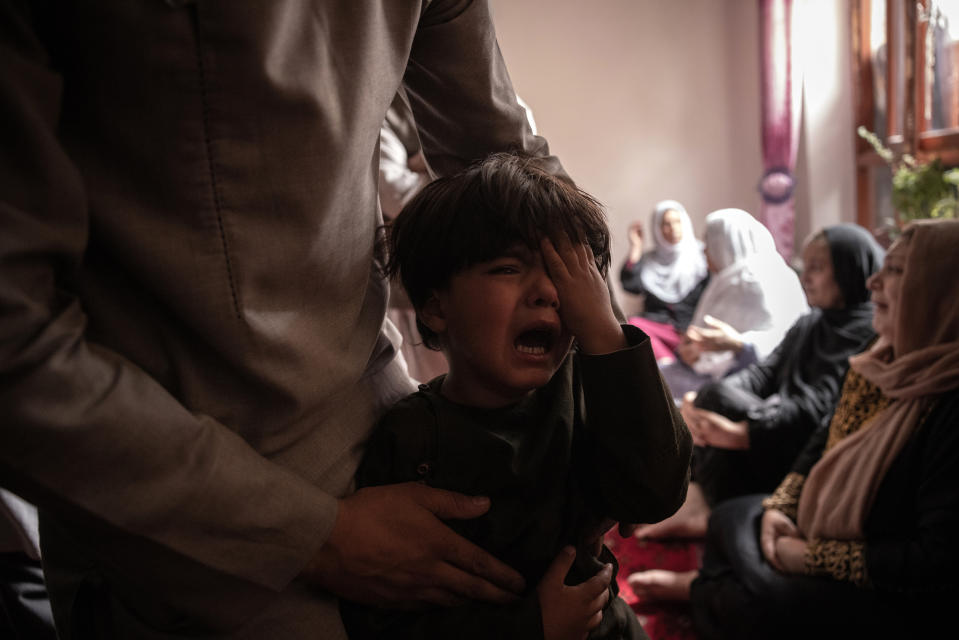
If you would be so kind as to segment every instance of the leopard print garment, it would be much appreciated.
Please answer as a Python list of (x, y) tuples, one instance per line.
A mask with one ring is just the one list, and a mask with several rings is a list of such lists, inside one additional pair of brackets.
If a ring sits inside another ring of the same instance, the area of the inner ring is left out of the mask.
[(795, 522), (797, 518), (799, 499), (806, 477), (800, 473), (790, 472), (784, 479), (777, 488), (774, 493), (763, 500), (762, 505), (764, 509), (776, 509), (782, 512)]
[(885, 397), (877, 386), (870, 382), (854, 370), (850, 369), (845, 380), (839, 401), (830, 424), (828, 439), (825, 448), (826, 452), (843, 439), (865, 426), (883, 410), (889, 406), (891, 400)]
[[(881, 393), (880, 389), (853, 370), (849, 370), (843, 392), (830, 426), (830, 431), (826, 446), (826, 451), (847, 436), (867, 426), (883, 410), (893, 402)], [(854, 541), (828, 540), (810, 540), (807, 545), (804, 555), (805, 573), (812, 575), (827, 575), (837, 580), (847, 580), (859, 586), (868, 586), (869, 580), (865, 563), (865, 542), (860, 540)], [(936, 404), (930, 402), (919, 417), (920, 425), (927, 418)]]
[[(853, 370), (849, 370), (845, 380), (840, 398), (830, 424), (828, 437), (825, 449), (828, 450), (841, 440), (869, 424), (891, 401), (882, 394), (879, 388)], [(849, 581), (861, 586), (867, 584), (863, 541), (811, 540), (807, 544), (804, 554), (805, 573), (809, 575), (823, 575), (838, 580)], [(803, 474), (790, 472), (772, 495), (762, 502), (765, 509), (775, 508), (783, 512), (795, 521), (798, 509), (799, 498), (806, 478)]]
[(864, 586), (868, 583), (865, 562), (865, 543), (861, 541), (833, 540), (812, 540), (807, 543), (804, 553), (805, 574), (810, 575), (817, 575), (828, 576), (836, 580), (849, 581), (859, 586)]
[[(838, 404), (831, 421), (825, 451), (829, 450), (844, 438), (865, 427), (892, 402), (884, 396), (879, 388), (854, 370), (849, 369)], [(811, 575), (826, 575), (838, 580), (850, 581), (857, 585), (862, 586), (868, 583), (864, 553), (865, 541), (811, 540), (807, 545), (804, 556), (805, 572)]]

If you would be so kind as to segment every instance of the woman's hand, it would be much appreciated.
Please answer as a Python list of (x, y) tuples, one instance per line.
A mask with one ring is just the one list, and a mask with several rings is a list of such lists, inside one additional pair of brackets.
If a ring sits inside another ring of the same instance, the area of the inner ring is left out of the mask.
[(688, 392), (683, 398), (680, 408), (680, 412), (691, 434), (694, 444), (698, 446), (710, 446), (723, 449), (744, 450), (749, 448), (749, 440), (748, 423), (744, 421), (735, 422), (717, 413), (695, 407), (694, 403), (696, 396), (696, 392)]
[(677, 347), (677, 354), (681, 361), (688, 366), (692, 366), (699, 358), (704, 349), (702, 347), (702, 339), (698, 329), (690, 326), (683, 335), (679, 345)]
[(718, 413), (702, 409), (695, 409), (696, 413), (699, 437), (706, 445), (722, 449), (739, 450), (749, 449), (749, 438), (748, 423), (744, 421), (735, 422)]
[(575, 556), (574, 547), (565, 547), (553, 562), (537, 587), (545, 640), (584, 640), (590, 631), (598, 626), (602, 620), (602, 611), (609, 598), (609, 587), (612, 576), (612, 567), (608, 564), (593, 577), (579, 585), (567, 586), (563, 581), (572, 564)]
[(417, 173), (428, 174), (428, 169), (424, 154), (420, 151), (418, 151), (413, 155), (408, 157), (407, 164), (409, 170)]
[(775, 545), (776, 551), (776, 555), (782, 568), (781, 571), (788, 574), (800, 574), (804, 573), (805, 565), (804, 555), (805, 555), (806, 542), (803, 538), (788, 536), (782, 536), (776, 539)]
[(741, 352), (744, 346), (744, 341), (741, 334), (730, 325), (707, 314), (703, 321), (709, 326), (705, 327), (690, 326), (687, 332), (691, 339), (697, 343), (700, 351), (728, 351)]
[[(805, 544), (801, 534), (793, 521), (782, 511), (775, 509), (767, 509), (763, 515), (760, 527), (760, 545), (763, 555), (769, 564), (779, 571), (786, 573), (798, 573), (803, 571), (803, 556)], [(801, 546), (798, 557), (798, 567), (796, 561), (794, 540), (798, 540)]]

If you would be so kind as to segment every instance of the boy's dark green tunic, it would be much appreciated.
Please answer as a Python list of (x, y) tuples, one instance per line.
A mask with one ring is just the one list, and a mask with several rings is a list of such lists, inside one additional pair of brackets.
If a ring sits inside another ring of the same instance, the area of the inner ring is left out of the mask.
[[(605, 547), (597, 560), (589, 542), (603, 518), (627, 523), (656, 522), (672, 514), (684, 502), (692, 441), (660, 376), (646, 335), (628, 324), (624, 329), (630, 347), (601, 357), (572, 352), (549, 383), (514, 406), (494, 410), (473, 408), (448, 401), (440, 393), (444, 378), (440, 377), (397, 404), (385, 416), (371, 440), (358, 476), (359, 487), (418, 480), (431, 486), (492, 498), (489, 513), (475, 520), (449, 522), (450, 526), (525, 575), (529, 591), (517, 604), (507, 606), (478, 604), (413, 613), (394, 613), (347, 605), (341, 606), (351, 638), (378, 637), (539, 638), (543, 635), (539, 605), (535, 588), (548, 566), (566, 543), (577, 546), (577, 560), (566, 581), (571, 584), (581, 583), (613, 558)], [(603, 623), (591, 638), (645, 638), (629, 606), (615, 597), (604, 613)]]

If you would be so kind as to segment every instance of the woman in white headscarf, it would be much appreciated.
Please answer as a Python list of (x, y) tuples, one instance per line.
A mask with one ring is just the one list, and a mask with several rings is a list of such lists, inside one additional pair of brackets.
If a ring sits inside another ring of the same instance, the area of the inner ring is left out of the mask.
[(688, 391), (696, 390), (703, 384), (762, 359), (774, 349), (797, 319), (809, 309), (797, 274), (788, 266), (776, 250), (774, 241), (768, 230), (748, 212), (738, 209), (720, 209), (706, 216), (705, 246), (707, 262), (713, 275), (696, 308), (692, 320), (677, 349), (680, 361), (662, 368), (674, 397), (680, 398)]
[(673, 200), (664, 200), (657, 204), (652, 214), (651, 224), (654, 240), (653, 247), (643, 253), (642, 223), (636, 222), (629, 228), (630, 254), (621, 271), (621, 282), (625, 291), (644, 296), (642, 315), (630, 318), (630, 322), (643, 330), (650, 336), (656, 357), (674, 359), (673, 351), (679, 345), (681, 336), (689, 324), (697, 304), (708, 282), (709, 275), (701, 244), (695, 237), (690, 218), (682, 204)]

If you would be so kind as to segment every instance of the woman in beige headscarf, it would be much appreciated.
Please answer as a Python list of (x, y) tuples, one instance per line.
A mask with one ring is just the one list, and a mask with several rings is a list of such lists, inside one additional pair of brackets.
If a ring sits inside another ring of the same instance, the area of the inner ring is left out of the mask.
[(813, 441), (772, 497), (750, 496), (725, 503), (712, 513), (702, 570), (691, 591), (694, 619), (702, 637), (923, 637), (925, 629), (942, 624), (959, 593), (959, 251), (959, 221), (927, 221), (910, 226), (887, 253), (884, 268), (870, 279), (878, 339), (869, 350), (850, 359), (851, 368), (830, 426)]

